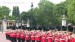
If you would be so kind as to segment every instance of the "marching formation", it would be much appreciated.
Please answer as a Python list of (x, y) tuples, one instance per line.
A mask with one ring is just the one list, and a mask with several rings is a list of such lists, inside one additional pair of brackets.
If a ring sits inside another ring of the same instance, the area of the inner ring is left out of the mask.
[(73, 32), (63, 31), (59, 31), (51, 30), (47, 31), (39, 30), (20, 30), (22, 29), (12, 30), (8, 29), (5, 34), (6, 34), (6, 39), (10, 40), (12, 42), (75, 42), (75, 34), (71, 33)]

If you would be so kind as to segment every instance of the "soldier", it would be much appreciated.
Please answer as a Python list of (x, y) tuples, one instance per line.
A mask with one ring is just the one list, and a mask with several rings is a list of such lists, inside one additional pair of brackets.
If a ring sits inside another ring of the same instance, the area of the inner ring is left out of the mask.
[(41, 42), (41, 35), (39, 29), (36, 34), (35, 38), (37, 42)]
[(55, 37), (54, 42), (59, 42), (59, 38), (57, 37)]
[(11, 30), (10, 37), (11, 42), (13, 42), (13, 32)]
[(8, 37), (8, 40), (11, 40), (10, 34), (12, 33), (9, 29), (8, 31), (8, 35), (7, 33)]
[(17, 42), (16, 35), (17, 37), (17, 33), (16, 30), (13, 34), (14, 38), (13, 36), (14, 42)]
[(29, 31), (26, 31), (26, 37), (25, 38), (26, 42), (30, 42), (30, 36)]
[(35, 42), (35, 32), (36, 31), (32, 30), (30, 36), (31, 34), (31, 41), (34, 42)]
[(48, 33), (47, 36), (47, 42), (53, 42), (52, 33)]
[(63, 36), (62, 38), (61, 36), (60, 41), (61, 42), (66, 42), (66, 41)]
[(21, 42), (20, 36), (21, 38), (21, 34), (20, 30), (18, 30), (17, 35), (17, 41), (20, 42)]
[(10, 41), (14, 42), (17, 42), (16, 37), (17, 34), (13, 31), (10, 35), (10, 36), (12, 40)]
[(41, 38), (41, 42), (46, 42), (46, 36), (45, 32), (42, 32)]
[(6, 37), (6, 39), (9, 39), (9, 31), (8, 29), (5, 33)]
[(20, 36), (21, 42), (23, 42), (25, 41), (25, 38), (24, 31), (21, 31), (21, 38)]

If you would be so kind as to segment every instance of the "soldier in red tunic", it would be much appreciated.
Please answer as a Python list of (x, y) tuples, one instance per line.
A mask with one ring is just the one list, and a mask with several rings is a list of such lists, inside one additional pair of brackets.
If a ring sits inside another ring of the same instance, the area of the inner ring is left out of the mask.
[(73, 33), (70, 37), (69, 35), (69, 42), (74, 42), (74, 37)]
[(18, 30), (17, 35), (17, 41), (20, 42), (21, 42), (20, 36), (21, 38), (21, 34), (20, 30)]
[(12, 31), (10, 35), (11, 41), (12, 42), (13, 42), (13, 33)]
[(31, 36), (31, 41), (34, 42), (35, 42), (35, 31), (32, 30), (30, 34)]
[(55, 37), (54, 42), (59, 42), (59, 38), (57, 37)]
[(46, 33), (44, 31), (41, 36), (41, 42), (46, 42)]
[(9, 29), (7, 33), (8, 37), (8, 40), (11, 40), (10, 34), (12, 33)]
[(26, 42), (30, 42), (30, 36), (29, 31), (26, 31), (26, 32), (25, 36), (26, 34), (25, 38)]
[(9, 39), (9, 35), (10, 37), (9, 32), (11, 31), (7, 30), (5, 33), (6, 37), (6, 39)]
[(51, 33), (47, 34), (47, 42), (53, 42), (53, 38)]
[(63, 36), (62, 38), (61, 36), (60, 41), (61, 42), (66, 42), (66, 41)]
[(14, 42), (17, 42), (16, 35), (17, 37), (17, 33), (16, 30), (13, 34), (14, 38), (13, 36)]
[(24, 42), (25, 40), (25, 38), (24, 31), (21, 31), (21, 37), (20, 35), (21, 42)]
[(39, 31), (36, 33), (36, 37), (35, 35), (36, 42), (41, 42), (41, 33)]
[(12, 42), (17, 42), (16, 38), (17, 34), (17, 33), (13, 31), (14, 32), (10, 34), (11, 38), (12, 38)]

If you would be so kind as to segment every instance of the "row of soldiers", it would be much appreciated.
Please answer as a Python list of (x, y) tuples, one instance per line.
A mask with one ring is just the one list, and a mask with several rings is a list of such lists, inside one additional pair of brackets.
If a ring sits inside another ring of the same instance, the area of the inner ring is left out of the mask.
[(75, 42), (75, 34), (71, 33), (73, 32), (65, 31), (61, 31), (51, 30), (47, 31), (39, 30), (26, 30), (18, 29), (14, 30), (8, 29), (5, 34), (6, 34), (6, 39), (10, 40), (12, 42)]

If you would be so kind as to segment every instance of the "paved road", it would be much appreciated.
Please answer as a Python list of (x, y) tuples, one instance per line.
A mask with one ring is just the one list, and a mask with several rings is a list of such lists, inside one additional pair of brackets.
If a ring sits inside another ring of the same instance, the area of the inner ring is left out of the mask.
[(0, 42), (12, 42), (8, 40), (6, 40), (5, 35), (5, 33), (1, 33), (0, 31)]

